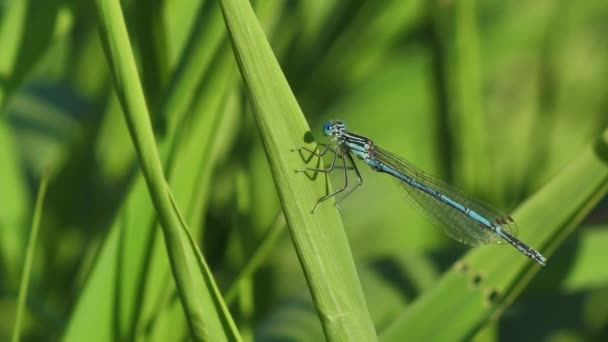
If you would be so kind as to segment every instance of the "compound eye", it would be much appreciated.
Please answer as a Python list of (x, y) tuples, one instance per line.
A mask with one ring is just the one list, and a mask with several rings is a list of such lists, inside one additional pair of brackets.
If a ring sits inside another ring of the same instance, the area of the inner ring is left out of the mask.
[(323, 133), (327, 136), (328, 136), (332, 135), (333, 131), (333, 127), (332, 123), (328, 121), (329, 122), (325, 122), (323, 126)]

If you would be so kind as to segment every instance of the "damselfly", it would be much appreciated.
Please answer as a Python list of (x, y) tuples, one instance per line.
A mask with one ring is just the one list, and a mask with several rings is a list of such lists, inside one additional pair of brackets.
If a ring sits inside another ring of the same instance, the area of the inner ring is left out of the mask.
[[(393, 176), (401, 189), (430, 221), (439, 227), (450, 237), (463, 243), (474, 246), (490, 243), (509, 243), (526, 256), (544, 266), (547, 259), (541, 254), (517, 239), (517, 225), (510, 216), (485, 203), (471, 198), (441, 181), (425, 173), (407, 161), (375, 145), (373, 141), (365, 137), (347, 131), (342, 120), (324, 123), (323, 132), (332, 139), (319, 153), (301, 147), (296, 150), (305, 150), (320, 157), (331, 151), (333, 156), (330, 166), (324, 169), (305, 168), (296, 171), (312, 171), (330, 173), (335, 170), (337, 160), (341, 158), (345, 182), (343, 187), (319, 199), (313, 209), (313, 213), (319, 204), (343, 192), (348, 189), (348, 169), (354, 169), (358, 182), (347, 191), (343, 197), (336, 201), (337, 204), (363, 183), (362, 177), (353, 159), (353, 154), (374, 170)], [(347, 167), (347, 158), (351, 166)]]

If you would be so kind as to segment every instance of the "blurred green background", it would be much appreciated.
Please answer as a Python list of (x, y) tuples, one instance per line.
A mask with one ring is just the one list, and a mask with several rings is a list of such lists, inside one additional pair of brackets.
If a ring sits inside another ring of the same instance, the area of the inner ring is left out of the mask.
[[(470, 194), (510, 212), (546, 184), (600, 135), (608, 122), (608, 3), (604, 0), (577, 1), (322, 0), (258, 0), (253, 6), (316, 139), (322, 143), (321, 124), (328, 119), (343, 119), (349, 128)], [(131, 270), (109, 267), (121, 262), (103, 257), (127, 226), (154, 226), (154, 216), (99, 39), (94, 7), (86, 1), (3, 1), (0, 5), (0, 338), (7, 341), (12, 332), (21, 272), (37, 189), (45, 169), (52, 169), (31, 276), (23, 335), (25, 340), (75, 339), (89, 327), (101, 329), (97, 339), (187, 339), (188, 333), (166, 264), (162, 272), (150, 266), (139, 277), (153, 284), (115, 295), (99, 283), (119, 284)], [(227, 290), (260, 244), (267, 243), (253, 275), (239, 284), (241, 295), (229, 306), (245, 339), (316, 341), (324, 337), (282, 216), (281, 206), (234, 59), (218, 4), (214, 1), (129, 1), (121, 2), (161, 153), (174, 192), (223, 292)], [(341, 204), (341, 213), (376, 329), (380, 334), (411, 302), (428, 289), (468, 248), (443, 236), (412, 208), (389, 178), (360, 165), (365, 184)], [(608, 271), (604, 249), (608, 242), (608, 202), (604, 199), (559, 246), (525, 291), (501, 315), (476, 328), (475, 340), (571, 341), (608, 340)], [(130, 237), (152, 252), (117, 247), (119, 258), (129, 259), (129, 253), (149, 253), (148, 265), (164, 260), (161, 239), (154, 235)], [(94, 307), (121, 303), (128, 319), (116, 318), (116, 310), (95, 320)], [(341, 175), (331, 175), (333, 185), (341, 185)], [(536, 231), (544, 227), (519, 227), (520, 231)], [(567, 192), (558, 201), (569, 202)], [(512, 258), (524, 258), (513, 249)]]

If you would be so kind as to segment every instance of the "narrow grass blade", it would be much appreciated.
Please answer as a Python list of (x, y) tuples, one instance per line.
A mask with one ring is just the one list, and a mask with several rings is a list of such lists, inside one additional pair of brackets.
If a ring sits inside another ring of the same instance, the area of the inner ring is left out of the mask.
[[(143, 180), (137, 177), (105, 243), (98, 261), (73, 313), (65, 338), (77, 341), (87, 337), (92, 328), (96, 330), (95, 337), (102, 341), (110, 338), (119, 339), (133, 339), (134, 334), (141, 333), (160, 316), (167, 299), (175, 294), (175, 288), (170, 283), (170, 272), (163, 240), (158, 235), (155, 213), (151, 207), (147, 190)], [(216, 16), (218, 20), (198, 21), (188, 42), (188, 46), (177, 65), (189, 65), (187, 73), (173, 76), (171, 88), (163, 100), (163, 105), (170, 101), (175, 110), (161, 114), (167, 120), (163, 139), (160, 143), (160, 152), (176, 201), (185, 208), (184, 215), (195, 236), (199, 236), (205, 209), (204, 202), (215, 159), (211, 154), (211, 143), (229, 145), (229, 140), (218, 137), (216, 125), (235, 115), (227, 115), (222, 112), (222, 107), (234, 83), (236, 70), (227, 42), (225, 48), (220, 49), (213, 43), (218, 37), (206, 35), (196, 36), (195, 32), (213, 32), (217, 35), (226, 35), (213, 26), (224, 27), (220, 11), (218, 7), (204, 18)], [(192, 52), (206, 50), (211, 60), (201, 65), (187, 62), (201, 57)], [(177, 321), (183, 318), (182, 311), (176, 310), (169, 313), (163, 312), (162, 316)], [(102, 306), (95, 303), (95, 298), (115, 298)], [(173, 92), (180, 90), (186, 95), (176, 100)], [(118, 228), (122, 233), (115, 232)]]
[(69, 31), (71, 23), (66, 12), (65, 2), (60, 0), (53, 0), (41, 2), (28, 0), (11, 1), (10, 6), (6, 6), (6, 12), (3, 5), (3, 15), (0, 21), (0, 64), (0, 109), (5, 108), (7, 95), (18, 87), (26, 76), (55, 40)]
[(347, 26), (332, 44), (324, 57), (317, 73), (312, 77), (319, 77), (313, 81), (315, 86), (326, 87), (331, 85), (323, 85), (334, 79), (326, 77), (329, 75), (345, 75), (347, 79), (335, 77), (341, 84), (332, 84), (335, 86), (348, 89), (365, 78), (386, 60), (386, 55), (394, 46), (395, 41), (405, 32), (409, 31), (414, 25), (418, 24), (426, 13), (427, 2), (419, 0), (410, 1), (405, 4), (398, 0), (391, 0), (380, 2), (365, 2)]
[(232, 281), (225, 292), (225, 300), (229, 305), (235, 299), (239, 289), (240, 283), (251, 276), (255, 270), (259, 268), (265, 258), (268, 254), (269, 249), (273, 247), (283, 231), (285, 227), (285, 219), (282, 213), (279, 213), (269, 229), (267, 231), (261, 242), (257, 247), (252, 255), (247, 258), (247, 260), (242, 268), (237, 274), (236, 278)]
[(164, 100), (160, 107), (158, 115), (162, 118), (168, 120), (168, 132), (170, 133), (191, 108), (193, 99), (198, 95), (196, 92), (204, 75), (208, 70), (211, 63), (222, 42), (225, 38), (225, 31), (219, 11), (218, 1), (204, 1), (197, 14), (197, 18), (193, 28), (188, 37), (183, 56), (188, 58), (180, 58), (169, 84)]
[[(218, 156), (212, 151), (220, 146), (230, 148), (234, 138), (233, 134), (226, 134), (226, 125), (237, 120), (238, 113), (232, 105), (236, 72), (236, 67), (233, 60), (229, 57), (230, 52), (227, 42), (218, 52), (209, 66), (210, 72), (205, 78), (199, 95), (191, 110), (197, 115), (186, 120), (187, 125), (182, 125), (175, 146), (172, 150), (173, 158), (169, 167), (171, 190), (175, 197), (175, 202), (181, 204), (184, 208), (184, 219), (188, 226), (198, 228), (192, 231), (192, 235), (198, 237), (204, 233), (208, 199), (212, 185), (211, 181), (214, 168), (219, 160)], [(158, 318), (159, 306), (174, 313), (173, 306), (167, 307), (161, 305), (169, 303), (174, 295), (174, 289), (163, 286), (164, 282), (158, 282), (148, 289), (150, 293), (146, 297), (143, 310), (143, 320), (146, 325), (152, 324), (156, 325), (160, 320), (176, 320), (169, 314), (165, 314)], [(234, 328), (230, 319), (225, 319), (226, 326)], [(158, 264), (154, 263), (151, 267), (156, 268)], [(221, 297), (217, 291), (216, 296)], [(218, 8), (217, 14), (221, 15)], [(218, 305), (222, 303), (218, 299)], [(155, 331), (151, 333), (157, 335)]]
[(219, 341), (229, 339), (229, 333), (223, 325), (221, 315), (226, 312), (215, 307), (212, 275), (201, 273), (206, 270), (200, 267), (196, 252), (185, 233), (186, 229), (168, 191), (162, 165), (159, 158), (146, 104), (137, 71), (127, 32), (119, 2), (114, 0), (98, 0), (96, 4), (101, 31), (100, 35), (114, 78), (116, 90), (122, 106), (130, 133), (134, 144), (152, 201), (155, 207), (163, 233), (172, 271), (181, 301), (193, 339)]
[(481, 155), (485, 156), (487, 143), (485, 142), (486, 128), (486, 118), (483, 111), (482, 94), (482, 70), (480, 57), (479, 34), (477, 27), (477, 2), (473, 0), (467, 0), (454, 3), (448, 7), (441, 4), (435, 5), (435, 28), (440, 36), (443, 52), (443, 62), (447, 75), (445, 79), (450, 109), (448, 114), (454, 155), (459, 156), (454, 162), (454, 176), (457, 183), (469, 191), (478, 194), (489, 187), (480, 184), (488, 179), (482, 175), (477, 163)]
[[(484, 246), (471, 251), (439, 280), (436, 286), (403, 312), (387, 330), (382, 333), (382, 339), (386, 341), (421, 340), (461, 340), (470, 338), (490, 319), (497, 316), (512, 302), (541, 268), (511, 248), (499, 248), (495, 246)], [(548, 257), (547, 268), (552, 267), (551, 254), (593, 207), (608, 192), (608, 130), (595, 143), (581, 152), (580, 156), (537, 193), (519, 207), (513, 215), (520, 225), (523, 240), (536, 247)], [(434, 322), (443, 322), (441, 329), (425, 323), (429, 321)], [(568, 201), (563, 200), (563, 194), (568, 194)]]
[(346, 236), (336, 209), (330, 205), (322, 205), (316, 214), (311, 214), (312, 205), (324, 192), (319, 182), (313, 183), (305, 176), (293, 171), (302, 167), (303, 162), (298, 153), (289, 152), (292, 148), (302, 146), (305, 142), (303, 138), (309, 130), (299, 107), (291, 91), (260, 25), (248, 1), (242, 0), (222, 0), (221, 5), (240, 69), (254, 112), (254, 119), (260, 132), (294, 245), (304, 272), (327, 339), (331, 341), (343, 341), (356, 339), (368, 341), (376, 340), (376, 335), (365, 301)]
[(21, 332), (28, 290), (30, 283), (31, 272), (34, 255), (36, 247), (40, 223), (44, 200), (50, 176), (50, 172), (47, 171), (42, 174), (42, 176), (37, 195), (30, 233), (26, 249), (26, 256), (23, 265), (21, 281), (19, 291), (15, 321), (12, 338), (12, 342), (16, 342), (20, 341)]
[(7, 11), (3, 13), (2, 21), (0, 21), (0, 43), (3, 47), (0, 53), (0, 79), (2, 79), (2, 83), (0, 86), (0, 109), (3, 111), (7, 94), (14, 87), (7, 81), (13, 75), (18, 53), (27, 23), (27, 9), (30, 1), (17, 1), (8, 6)]
[[(163, 16), (164, 12), (160, 10), (165, 4), (165, 0), (156, 0), (152, 1), (144, 0), (137, 0), (132, 6), (137, 9), (133, 16), (135, 21), (137, 42), (142, 58), (139, 59), (142, 65), (142, 85), (150, 107), (155, 108), (162, 99), (161, 95), (166, 86), (169, 70), (167, 32), (165, 23)], [(155, 115), (153, 121), (158, 119)]]
[(18, 280), (19, 268), (23, 257), (24, 233), (22, 227), (23, 220), (29, 207), (27, 201), (28, 192), (25, 178), (21, 172), (21, 168), (17, 154), (17, 148), (12, 131), (5, 116), (0, 117), (0, 159), (3, 165), (0, 169), (0, 203), (0, 245), (0, 264), (3, 265), (3, 281), (9, 284), (16, 284)]

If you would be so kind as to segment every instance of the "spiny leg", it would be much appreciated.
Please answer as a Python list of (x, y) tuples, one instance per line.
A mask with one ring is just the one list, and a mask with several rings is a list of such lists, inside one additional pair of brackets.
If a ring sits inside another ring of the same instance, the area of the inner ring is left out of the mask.
[[(334, 192), (323, 197), (319, 199), (315, 205), (312, 210), (312, 213), (314, 213), (319, 205), (321, 203), (333, 197), (342, 192), (348, 188), (348, 170), (346, 167), (345, 154), (347, 154), (350, 158), (350, 153), (349, 155), (346, 151), (342, 151), (341, 157), (343, 166), (344, 168), (344, 187), (335, 191)], [(335, 156), (334, 158), (334, 162), (332, 165), (332, 170), (333, 168), (333, 164), (335, 164)]]

